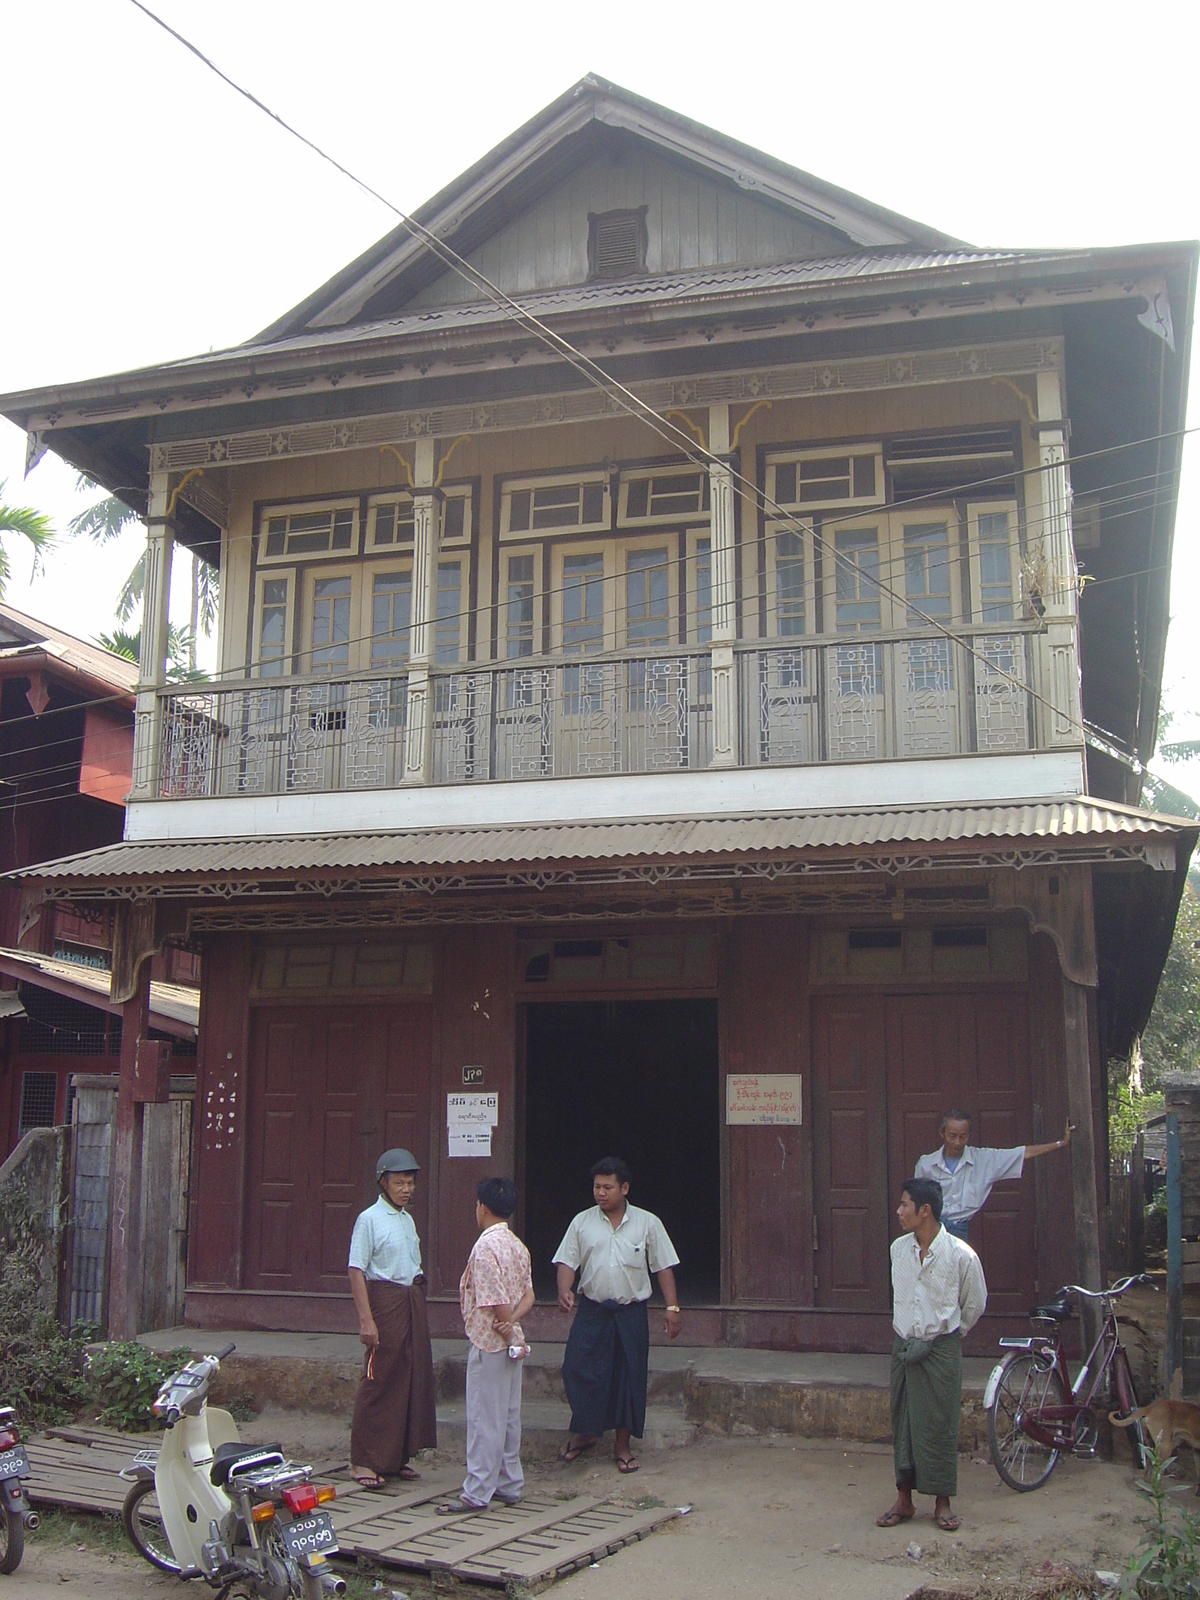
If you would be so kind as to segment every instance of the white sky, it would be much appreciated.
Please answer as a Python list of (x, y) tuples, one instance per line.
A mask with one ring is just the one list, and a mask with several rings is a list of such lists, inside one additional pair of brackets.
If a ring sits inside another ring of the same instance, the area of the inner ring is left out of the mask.
[[(151, 6), (228, 71), (401, 207), (410, 211), (589, 70), (884, 205), (980, 245), (1067, 247), (1200, 237), (1200, 127), (1192, 98), (1200, 6), (1165, 0), (1142, 17), (1105, 0), (1009, 12), (965, 3), (723, 6), (646, 3), (414, 6), (370, 0), (150, 0)], [(389, 229), (395, 219), (234, 94), (126, 0), (0, 0), (0, 57), (4, 67), (4, 243), (0, 251), (0, 392), (99, 375), (237, 343), (267, 325)], [(136, 533), (104, 549), (72, 544), (30, 585), (28, 556), (12, 539), (9, 602), (89, 638), (112, 625), (115, 594), (142, 546)], [(24, 436), (0, 420), (0, 474), (11, 500), (44, 508), (61, 527), (81, 505), (70, 470), (48, 457), (23, 485)], [(1200, 441), (1188, 438), (1172, 580), (1172, 614), (1179, 620), (1200, 575)], [(1198, 632), (1174, 621), (1167, 650), (1166, 703), (1178, 713), (1172, 736), (1200, 735)], [(186, 554), (177, 563), (172, 620), (187, 620)], [(1167, 775), (1200, 795), (1200, 764)]]

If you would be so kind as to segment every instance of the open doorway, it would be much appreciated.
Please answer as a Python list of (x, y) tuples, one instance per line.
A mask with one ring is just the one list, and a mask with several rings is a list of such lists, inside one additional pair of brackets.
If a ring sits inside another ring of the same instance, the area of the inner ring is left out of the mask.
[(681, 1302), (716, 1304), (720, 1293), (720, 1184), (717, 1006), (716, 1000), (639, 1000), (539, 1003), (527, 1006), (526, 1076), (525, 1229), (539, 1298), (553, 1298), (555, 1277), (551, 1259), (573, 1214), (591, 1205), (590, 1167), (603, 1155), (620, 1155), (632, 1168), (631, 1202), (660, 1215), (681, 1259), (677, 1283)]

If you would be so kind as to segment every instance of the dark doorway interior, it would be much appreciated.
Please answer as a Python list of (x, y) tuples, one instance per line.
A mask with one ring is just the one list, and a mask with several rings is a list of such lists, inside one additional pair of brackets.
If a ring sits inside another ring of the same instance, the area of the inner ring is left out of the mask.
[(604, 1154), (622, 1155), (634, 1173), (630, 1201), (660, 1215), (681, 1259), (678, 1285), (681, 1302), (716, 1304), (720, 1289), (720, 1187), (717, 1004), (715, 999), (534, 1003), (527, 1007), (525, 1227), (539, 1298), (554, 1296), (553, 1255), (572, 1216), (591, 1204), (590, 1166)]

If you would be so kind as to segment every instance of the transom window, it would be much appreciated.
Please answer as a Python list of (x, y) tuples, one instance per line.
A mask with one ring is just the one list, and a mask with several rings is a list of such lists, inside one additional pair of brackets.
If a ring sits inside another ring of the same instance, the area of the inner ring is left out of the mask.
[[(412, 546), (414, 538), (414, 513), (411, 493), (403, 493), (397, 496), (372, 500), (368, 520), (367, 552), (394, 550)], [(471, 485), (452, 486), (446, 490), (442, 511), (441, 541), (442, 545), (469, 543), (472, 532), (473, 509)]]
[(622, 476), (618, 512), (618, 525), (633, 525), (692, 520), (708, 516), (708, 473), (700, 469), (668, 469), (653, 473)]
[(609, 480), (606, 473), (598, 472), (584, 475), (509, 483), (504, 488), (501, 507), (501, 538), (568, 530), (595, 531), (608, 528), (610, 521), (610, 499)]
[(260, 561), (267, 562), (292, 560), (298, 557), (345, 556), (354, 552), (357, 546), (357, 506), (335, 505), (318, 508), (281, 509), (265, 515), (260, 548)]
[(768, 457), (766, 490), (768, 501), (782, 507), (798, 506), (808, 508), (825, 505), (881, 503), (883, 498), (882, 450), (877, 446), (855, 446), (840, 453), (806, 452)]

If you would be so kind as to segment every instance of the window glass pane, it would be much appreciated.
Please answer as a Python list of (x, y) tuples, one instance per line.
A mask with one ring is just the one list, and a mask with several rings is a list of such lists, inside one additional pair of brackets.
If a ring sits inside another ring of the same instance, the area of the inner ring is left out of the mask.
[(394, 542), (395, 532), (396, 506), (379, 506), (376, 511), (375, 521), (374, 542), (375, 546), (389, 545)]
[(545, 529), (580, 525), (580, 485), (576, 483), (563, 485), (547, 485), (533, 490), (533, 529)]
[(650, 550), (637, 550), (628, 552), (626, 580), (626, 639), (629, 644), (664, 644), (669, 642), (670, 630), (669, 601), (669, 553), (664, 547)]
[(711, 538), (697, 539), (695, 558), (695, 595), (696, 599), (695, 640), (699, 643), (710, 643), (712, 638), (712, 579)]
[(563, 650), (570, 653), (586, 653), (602, 650), (604, 643), (604, 582), (602, 553), (564, 557), (562, 586)]
[(464, 532), (466, 501), (465, 497), (458, 495), (447, 499), (444, 504), (443, 513), (443, 537), (448, 538), (461, 538)]
[(524, 531), (529, 529), (530, 523), (531, 491), (527, 490), (512, 492), (510, 499), (510, 505), (509, 528), (514, 531)]
[(777, 503), (787, 505), (796, 503), (796, 463), (781, 463), (775, 467), (775, 499)]
[(647, 478), (631, 480), (628, 485), (626, 499), (626, 515), (632, 519), (640, 519), (646, 517), (649, 511), (649, 493), (650, 483)]
[(783, 530), (776, 535), (775, 563), (776, 583), (776, 632), (780, 637), (802, 635), (805, 631), (805, 561), (804, 536), (795, 530)]
[(384, 666), (402, 665), (407, 662), (410, 644), (411, 600), (411, 572), (378, 574), (374, 580), (373, 594), (371, 656), (372, 664)]
[(351, 577), (317, 579), (314, 584), (312, 623), (312, 672), (317, 673), (334, 673), (348, 670), (350, 629)]
[(259, 653), (260, 676), (279, 676), (286, 670), (284, 656), (286, 643), (288, 579), (265, 580), (262, 587), (262, 606)]
[(282, 556), (285, 552), (287, 518), (271, 518), (268, 523), (268, 535), (266, 545), (266, 554), (270, 557)]
[(835, 581), (836, 627), (838, 632), (854, 632), (881, 628), (878, 530), (873, 528), (836, 531), (835, 537)]
[(905, 594), (911, 603), (908, 609), (908, 627), (923, 625), (920, 613), (939, 620), (949, 620), (951, 616), (951, 590), (948, 524), (943, 523), (906, 525), (904, 531)]
[(873, 497), (876, 491), (876, 460), (874, 455), (854, 457), (854, 494), (856, 498)]
[(850, 498), (850, 458), (824, 458), (815, 460), (804, 461), (799, 464), (799, 502), (810, 502)]
[(351, 546), (353, 523), (353, 511), (345, 510), (335, 513), (333, 531), (332, 548), (336, 550), (349, 550)]
[(1013, 590), (1010, 533), (1010, 514), (1006, 512), (979, 514), (978, 533), (981, 602), (980, 619), (985, 622), (1009, 622), (1013, 620)]
[(591, 483), (583, 485), (582, 496), (582, 522), (586, 525), (598, 524), (603, 520), (604, 486), (600, 483)]
[(434, 660), (439, 663), (453, 663), (459, 661), (462, 630), (461, 562), (439, 562), (437, 582), (435, 640)]
[(532, 554), (508, 558), (507, 565), (505, 636), (507, 658), (530, 656), (534, 653), (534, 559)]

